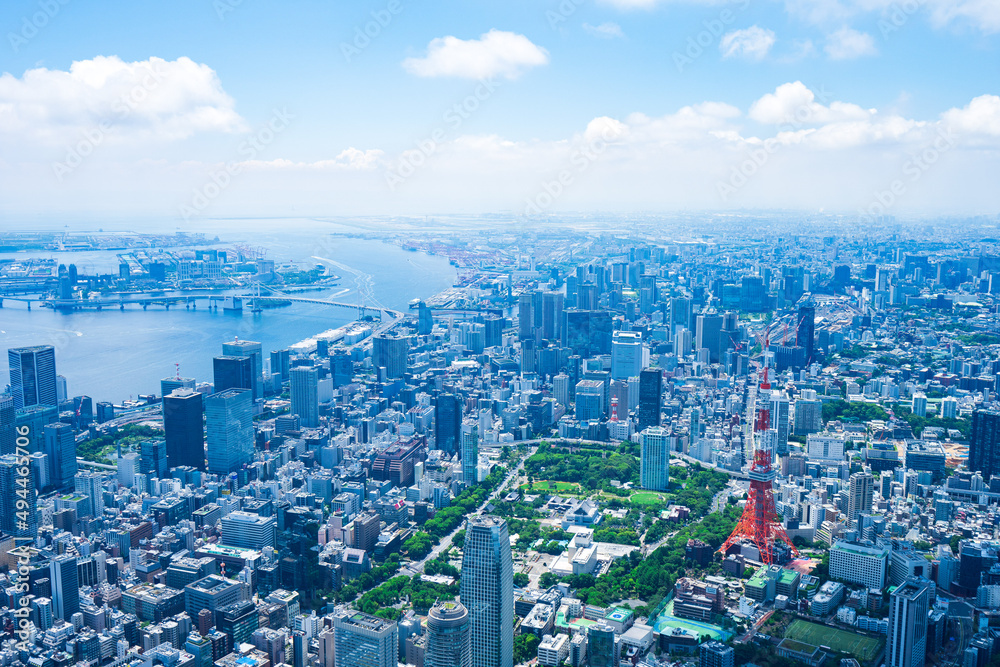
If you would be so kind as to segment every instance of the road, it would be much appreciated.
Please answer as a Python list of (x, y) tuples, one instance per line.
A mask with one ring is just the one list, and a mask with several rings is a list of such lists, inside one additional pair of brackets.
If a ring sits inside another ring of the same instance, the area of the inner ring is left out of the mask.
[[(449, 534), (442, 539), (422, 560), (404, 565), (400, 569), (400, 573), (410, 576), (422, 573), (427, 563), (437, 558), (442, 554), (450, 550), (454, 536), (466, 527), (464, 521)], [(512, 481), (519, 477), (527, 458), (535, 453), (538, 447), (533, 447), (520, 460), (517, 467), (508, 473), (506, 477), (477, 509), (476, 514), (481, 514), (487, 505), (496, 499)], [(523, 440), (515, 444), (524, 444)]]

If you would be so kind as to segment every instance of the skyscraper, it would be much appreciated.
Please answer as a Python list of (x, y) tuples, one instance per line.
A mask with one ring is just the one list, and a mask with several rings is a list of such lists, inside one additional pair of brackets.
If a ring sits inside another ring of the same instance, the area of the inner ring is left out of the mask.
[[(36, 503), (36, 480), (32, 466), (22, 466), (18, 456), (12, 454), (0, 455), (0, 531), (16, 538), (33, 538), (37, 536), (38, 526)], [(27, 509), (18, 509), (17, 500), (23, 500), (29, 504)]]
[(78, 493), (86, 495), (90, 498), (92, 515), (96, 518), (103, 517), (105, 504), (104, 501), (103, 483), (112, 476), (108, 473), (86, 470), (78, 472), (74, 478), (74, 490)]
[(11, 454), (15, 452), (16, 435), (15, 430), (16, 410), (13, 397), (8, 395), (0, 395), (0, 455)]
[(145, 475), (162, 479), (167, 477), (169, 467), (166, 452), (165, 440), (154, 438), (141, 442), (139, 446), (140, 450), (139, 468), (138, 472)]
[(50, 581), (54, 614), (57, 618), (68, 621), (80, 610), (77, 560), (74, 555), (67, 554), (55, 557), (50, 561)]
[(225, 355), (213, 358), (213, 366), (214, 376), (213, 387), (216, 393), (232, 389), (247, 389), (253, 391), (253, 361), (251, 357), (239, 355)]
[(475, 420), (470, 418), (464, 421), (462, 425), (461, 436), (461, 449), (463, 481), (466, 485), (471, 486), (477, 483), (478, 457), (478, 444), (479, 434), (478, 425)]
[(424, 658), (424, 667), (472, 667), (470, 614), (462, 603), (447, 601), (436, 603), (430, 610), (427, 617), (427, 627), (428, 635)]
[(196, 383), (196, 378), (169, 377), (161, 379), (161, 396), (166, 397), (176, 389), (184, 388), (194, 390)]
[(203, 395), (188, 388), (178, 388), (163, 397), (163, 419), (168, 466), (172, 468), (180, 466), (192, 466), (200, 470), (205, 470), (204, 433), (203, 421), (204, 407)]
[[(256, 400), (263, 397), (262, 375), (263, 371), (263, 359), (262, 346), (259, 342), (235, 340), (231, 342), (223, 343), (222, 349), (223, 355), (251, 357), (251, 380), (249, 388), (253, 391), (252, 399)], [(215, 392), (222, 391), (217, 386)]]
[(641, 431), (651, 426), (661, 426), (662, 382), (662, 371), (658, 368), (651, 368), (642, 370), (639, 376), (639, 403), (637, 413), (637, 430)]
[(704, 314), (698, 316), (696, 321), (695, 344), (696, 351), (706, 347), (709, 351), (709, 359), (710, 363), (718, 363), (720, 360), (720, 349), (721, 335), (723, 320), (722, 316), (717, 314)]
[(291, 413), (299, 416), (301, 425), (305, 427), (314, 428), (319, 426), (319, 403), (318, 394), (319, 372), (317, 368), (312, 366), (298, 366), (290, 369), (289, 373), (290, 383)]
[(796, 333), (796, 345), (805, 349), (805, 362), (807, 366), (815, 361), (815, 306), (811, 304), (804, 304), (798, 308), (798, 321)]
[(472, 663), (474, 667), (513, 667), (513, 571), (509, 536), (506, 521), (495, 516), (474, 516), (468, 520), (462, 566), (460, 601), (469, 610), (471, 629)]
[(407, 367), (407, 357), (409, 344), (407, 338), (385, 334), (374, 337), (372, 347), (372, 363), (375, 369), (385, 368), (385, 378), (399, 378), (403, 376)]
[(650, 427), (641, 432), (641, 484), (642, 488), (657, 491), (667, 491), (669, 484), (669, 454), (670, 442), (669, 435), (663, 427)]
[(50, 482), (60, 491), (73, 490), (73, 480), (78, 468), (76, 456), (76, 442), (72, 427), (67, 424), (59, 423), (47, 424), (43, 429), (44, 449), (47, 457)]
[(398, 655), (398, 629), (396, 623), (378, 617), (347, 609), (334, 615), (335, 664), (339, 666), (364, 667), (397, 667)]
[(8, 355), (11, 391), (15, 409), (36, 405), (58, 406), (55, 355), (55, 348), (49, 344), (35, 347), (13, 348), (8, 350)]
[(611, 377), (615, 380), (623, 380), (639, 374), (646, 365), (647, 352), (643, 345), (641, 333), (630, 331), (614, 331), (612, 339)]
[(450, 394), (440, 394), (436, 399), (435, 414), (435, 426), (436, 448), (449, 453), (455, 453), (460, 443), (461, 415), (461, 405), (457, 396)]
[(850, 526), (855, 526), (859, 514), (871, 511), (873, 501), (874, 479), (871, 473), (867, 471), (853, 473), (850, 477), (850, 482), (848, 510), (848, 520)]
[(205, 401), (207, 429), (207, 450), (208, 472), (224, 475), (237, 470), (252, 460), (254, 449), (254, 431), (252, 419), (252, 391), (245, 389), (231, 389), (208, 396)]
[(289, 380), (291, 350), (287, 349), (270, 351), (270, 372), (273, 374), (279, 374), (281, 378), (282, 382)]
[(617, 667), (619, 663), (615, 639), (615, 632), (611, 626), (600, 624), (589, 628), (587, 633), (588, 641), (587, 652), (588, 666), (593, 667)]
[(770, 427), (776, 431), (775, 454), (778, 457), (786, 455), (788, 451), (789, 421), (789, 397), (783, 390), (772, 390), (769, 399), (769, 405)]
[(968, 461), (969, 470), (980, 472), (985, 480), (989, 481), (991, 477), (1000, 472), (1000, 427), (1000, 411), (992, 410), (977, 410), (973, 412)]
[(911, 578), (895, 589), (890, 597), (889, 622), (885, 661), (886, 667), (920, 667), (924, 665), (925, 657), (928, 613), (931, 603), (930, 581), (923, 578)]

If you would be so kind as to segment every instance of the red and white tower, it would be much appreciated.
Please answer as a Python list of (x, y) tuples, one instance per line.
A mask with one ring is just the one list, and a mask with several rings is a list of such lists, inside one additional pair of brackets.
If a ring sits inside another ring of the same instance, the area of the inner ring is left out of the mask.
[[(724, 554), (731, 545), (740, 542), (750, 542), (759, 549), (761, 563), (772, 564), (775, 560), (775, 538), (785, 542), (794, 554), (798, 553), (781, 525), (776, 509), (772, 486), (777, 475), (772, 466), (774, 454), (774, 439), (770, 431), (770, 416), (767, 400), (755, 406), (757, 391), (751, 391), (751, 409), (756, 407), (751, 434), (749, 438), (753, 459), (748, 475), (750, 480), (750, 490), (744, 511), (735, 529), (719, 550)], [(770, 391), (767, 362), (770, 342), (765, 340), (764, 351), (765, 364), (762, 370), (761, 393), (767, 395)]]

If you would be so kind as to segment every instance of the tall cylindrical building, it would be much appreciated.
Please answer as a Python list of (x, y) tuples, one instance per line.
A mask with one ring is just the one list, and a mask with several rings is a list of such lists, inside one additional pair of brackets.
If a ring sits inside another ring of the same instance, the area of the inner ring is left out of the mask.
[(430, 610), (427, 619), (428, 635), (423, 667), (472, 667), (471, 640), (471, 625), (468, 610), (461, 603), (449, 601), (435, 604)]

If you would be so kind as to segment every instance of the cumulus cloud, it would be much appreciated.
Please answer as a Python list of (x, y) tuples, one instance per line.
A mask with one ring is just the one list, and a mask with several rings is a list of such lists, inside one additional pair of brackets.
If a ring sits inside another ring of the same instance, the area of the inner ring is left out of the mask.
[(596, 26), (585, 23), (582, 26), (586, 32), (594, 36), (604, 39), (624, 38), (625, 36), (619, 24), (612, 22), (606, 22)]
[(224, 90), (215, 72), (209, 67), (184, 57), (169, 61), (154, 57), (139, 62), (125, 62), (116, 56), (100, 56), (92, 59), (74, 62), (68, 71), (40, 68), (28, 70), (19, 78), (7, 72), (0, 76), (0, 139), (21, 141), (31, 139), (47, 143), (61, 143), (97, 128), (114, 128), (114, 136), (120, 140), (175, 140), (206, 132), (238, 132), (246, 129), (246, 124), (235, 110), (233, 100)]
[(528, 69), (547, 64), (549, 60), (548, 51), (536, 45), (523, 35), (494, 29), (482, 35), (477, 39), (464, 40), (451, 36), (433, 39), (429, 44), (425, 57), (410, 57), (403, 61), (403, 67), (412, 74), (422, 77), (452, 77), (478, 79), (499, 76), (514, 80)]
[[(751, 119), (763, 124), (776, 125), (792, 123), (799, 125), (813, 125), (836, 122), (863, 120), (870, 118), (873, 112), (852, 104), (833, 100), (827, 107), (820, 103), (827, 99), (817, 100), (817, 95), (800, 81), (779, 85), (773, 93), (765, 94), (751, 105), (748, 115)], [(830, 94), (821, 89), (821, 97), (826, 98)]]
[(1000, 96), (994, 95), (983, 95), (973, 99), (968, 105), (960, 109), (954, 108), (942, 114), (942, 121), (951, 129), (961, 134), (974, 135), (983, 135), (993, 137), (1000, 137)]
[(257, 169), (293, 170), (354, 170), (359, 171), (376, 169), (384, 156), (384, 151), (377, 149), (362, 150), (353, 147), (349, 147), (338, 154), (335, 158), (310, 162), (302, 162), (285, 159), (263, 160), (250, 160), (237, 163), (241, 166)]
[(825, 50), (829, 58), (833, 60), (845, 60), (874, 55), (878, 53), (873, 36), (845, 26), (828, 36)]
[(775, 33), (771, 30), (760, 28), (757, 24), (748, 28), (733, 31), (724, 35), (720, 41), (719, 46), (723, 58), (739, 57), (754, 61), (759, 61), (766, 57), (775, 42)]

